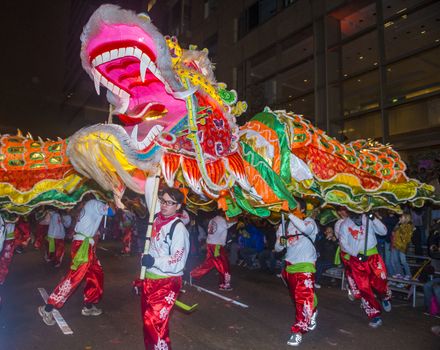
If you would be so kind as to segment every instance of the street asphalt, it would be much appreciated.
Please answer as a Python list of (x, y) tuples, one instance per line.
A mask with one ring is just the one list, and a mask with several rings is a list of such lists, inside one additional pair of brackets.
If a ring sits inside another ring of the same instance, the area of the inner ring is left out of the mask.
[[(49, 327), (44, 324), (37, 312), (37, 306), (44, 304), (37, 288), (44, 287), (49, 293), (67, 270), (70, 259), (67, 253), (62, 266), (57, 269), (44, 263), (41, 252), (29, 248), (22, 254), (14, 256), (6, 282), (0, 289), (2, 304), (0, 315), (0, 350), (111, 350), (115, 349), (144, 350), (139, 297), (132, 294), (131, 282), (139, 274), (139, 257), (117, 255), (118, 247), (116, 242), (103, 242), (97, 252), (105, 272), (104, 298), (99, 306), (105, 311), (100, 317), (85, 317), (81, 315), (82, 299), (82, 285), (59, 311), (73, 331), (73, 335), (64, 335), (57, 325)], [(278, 277), (256, 270), (249, 270), (237, 266), (232, 269), (233, 292), (221, 292), (217, 290), (217, 277), (215, 271), (196, 283), (203, 287), (248, 305), (248, 308), (243, 308), (201, 291), (192, 286), (185, 285), (179, 299), (188, 304), (199, 303), (197, 309), (190, 315), (177, 310), (173, 312), (170, 326), (173, 350), (201, 349), (256, 350), (291, 349), (286, 343), (289, 336), (290, 326), (294, 319), (294, 308), (285, 286)], [(440, 338), (429, 332), (432, 325), (440, 325), (440, 318), (424, 315), (420, 297), (419, 306), (413, 309), (409, 302), (397, 296), (393, 299), (393, 310), (383, 315), (383, 326), (378, 329), (370, 329), (367, 318), (357, 302), (350, 302), (335, 282), (324, 280), (322, 288), (317, 291), (319, 302), (318, 326), (316, 330), (305, 335), (299, 349), (394, 349), (399, 350), (440, 349)], [(188, 264), (188, 268), (195, 265), (197, 258), (192, 258)]]

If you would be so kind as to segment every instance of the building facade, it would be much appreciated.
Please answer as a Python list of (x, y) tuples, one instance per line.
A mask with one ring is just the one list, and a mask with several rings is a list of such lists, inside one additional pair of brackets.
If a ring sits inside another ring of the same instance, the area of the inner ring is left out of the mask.
[(183, 44), (196, 44), (201, 48), (208, 48), (216, 69), (217, 79), (236, 89), (240, 98), (249, 102), (249, 113), (238, 122), (243, 122), (267, 105), (274, 109), (286, 109), (302, 114), (319, 127), (343, 141), (349, 141), (361, 138), (373, 138), (385, 143), (390, 142), (406, 156), (416, 152), (435, 150), (440, 146), (440, 2), (416, 0), (357, 0), (353, 1), (333, 0), (170, 0), (155, 5), (150, 12), (153, 20), (163, 32), (176, 35)]

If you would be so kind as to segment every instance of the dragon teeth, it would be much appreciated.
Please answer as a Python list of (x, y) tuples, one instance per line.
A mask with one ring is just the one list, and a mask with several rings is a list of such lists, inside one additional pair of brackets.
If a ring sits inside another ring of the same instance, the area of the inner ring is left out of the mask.
[[(140, 75), (142, 82), (144, 82), (148, 70), (165, 85), (165, 88), (168, 93), (173, 95), (175, 93), (171, 88), (166, 80), (162, 76), (160, 71), (149, 57), (149, 56), (136, 47), (128, 47), (111, 50), (95, 57), (92, 62), (92, 74), (94, 79), (95, 87), (97, 94), (100, 95), (99, 86), (101, 84), (114, 93), (122, 98), (121, 92), (127, 93), (125, 91), (105, 79), (95, 68), (100, 65), (116, 59), (131, 56), (139, 59)], [(123, 108), (128, 107), (126, 100), (124, 102), (118, 110), (121, 114), (125, 112), (121, 112)]]
[(140, 74), (142, 82), (144, 82), (147, 69), (149, 67), (150, 63), (153, 65), (154, 65), (146, 54), (142, 54), (140, 62)]
[(138, 141), (138, 125), (135, 125), (133, 129), (130, 137), (132, 142), (133, 142), (134, 146), (137, 150), (142, 150), (148, 147), (159, 134), (163, 131), (164, 127), (160, 125), (156, 125), (149, 131), (147, 135), (142, 141)]
[(100, 81), (102, 76), (101, 75), (97, 70), (93, 68), (92, 70), (92, 74), (94, 79), (94, 83), (95, 89), (97, 94), (100, 95)]

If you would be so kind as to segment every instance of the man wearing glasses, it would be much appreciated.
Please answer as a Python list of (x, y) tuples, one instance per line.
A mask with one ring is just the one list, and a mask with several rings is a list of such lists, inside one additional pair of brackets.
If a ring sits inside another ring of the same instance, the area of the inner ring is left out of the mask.
[(181, 220), (179, 211), (182, 205), (184, 196), (178, 189), (170, 188), (164, 188), (159, 198), (160, 204), (160, 211), (154, 220), (149, 253), (142, 257), (142, 263), (147, 269), (141, 288), (142, 299), (141, 304), (144, 327), (144, 341), (146, 349), (170, 349), (169, 326), (169, 314), (181, 289), (183, 270), (185, 266), (190, 246), (189, 239), (189, 233)]

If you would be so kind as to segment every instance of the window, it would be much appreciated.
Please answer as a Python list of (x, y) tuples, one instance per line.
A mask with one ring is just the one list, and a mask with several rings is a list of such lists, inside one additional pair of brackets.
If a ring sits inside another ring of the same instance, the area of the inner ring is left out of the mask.
[(277, 99), (279, 102), (288, 101), (297, 98), (299, 98), (314, 91), (314, 63), (313, 59), (312, 59), (302, 64), (284, 71), (278, 75), (278, 94)]
[(378, 65), (377, 31), (375, 30), (342, 46), (342, 57), (343, 73), (345, 78), (367, 70), (372, 69)]
[(239, 20), (239, 37), (240, 39), (252, 30), (272, 17), (276, 14), (277, 10), (277, 0), (258, 0), (241, 13)]
[(440, 68), (439, 63), (440, 51), (440, 47), (436, 48), (398, 62), (387, 67), (388, 100), (388, 104), (392, 104), (411, 100), (426, 95), (436, 94), (440, 93)]
[(419, 0), (383, 0), (383, 13), (384, 19), (387, 19), (391, 17), (396, 15), (403, 14), (409, 9), (413, 8), (415, 6), (420, 5), (421, 1)]
[(207, 19), (212, 13), (216, 12), (218, 5), (218, 0), (205, 0), (204, 5), (204, 19)]
[(365, 114), (361, 117), (344, 121), (344, 128), (339, 131), (342, 137), (341, 138), (347, 141), (351, 141), (361, 139), (366, 139), (370, 138), (374, 139), (378, 139), (382, 137), (382, 127), (381, 116), (379, 112)]
[(214, 63), (216, 55), (217, 51), (218, 35), (216, 32), (215, 34), (211, 36), (204, 41), (204, 47), (208, 49), (209, 53), (209, 57)]
[(340, 27), (341, 35), (342, 39), (349, 37), (361, 31), (371, 27), (374, 27), (376, 22), (376, 13), (375, 4), (373, 0), (369, 5), (365, 6), (365, 1), (351, 1), (349, 5), (336, 10), (330, 13), (330, 16), (340, 21)]
[(425, 100), (415, 103), (411, 103), (396, 107), (389, 110), (389, 125), (390, 135), (394, 135), (409, 132), (416, 130), (426, 129), (440, 126), (440, 97), (436, 97)]
[(405, 55), (415, 50), (432, 46), (439, 42), (440, 38), (440, 1), (415, 12), (403, 15), (396, 19), (386, 22), (384, 30), (385, 34), (386, 59), (389, 60)]
[(379, 108), (379, 75), (377, 70), (363, 75), (349, 79), (343, 82), (344, 108), (344, 117), (347, 117)]
[(280, 43), (282, 52), (281, 55), (281, 64), (280, 69), (291, 65), (308, 57), (313, 57), (313, 35), (312, 28), (310, 27), (305, 30), (291, 35)]

